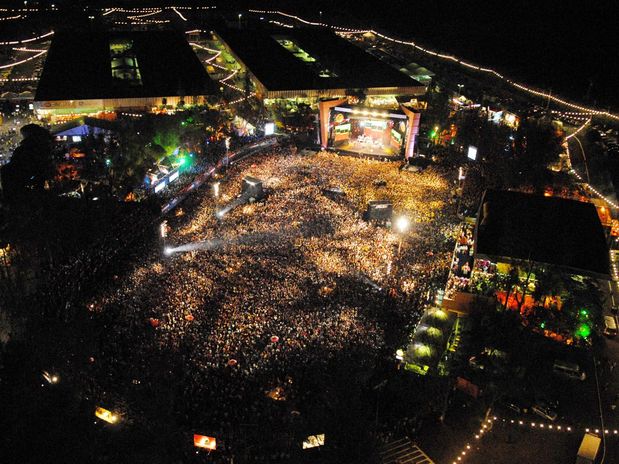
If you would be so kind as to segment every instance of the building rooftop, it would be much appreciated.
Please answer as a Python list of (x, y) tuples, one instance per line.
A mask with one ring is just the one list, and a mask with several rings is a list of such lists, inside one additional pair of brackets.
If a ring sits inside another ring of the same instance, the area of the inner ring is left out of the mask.
[(554, 265), (589, 274), (609, 276), (610, 270), (609, 254), (604, 231), (595, 206), (590, 203), (553, 197), (548, 197), (509, 191), (498, 191), (488, 190), (484, 194), (477, 222), (476, 241), (476, 253), (489, 256), (527, 260)]
[(423, 85), (330, 31), (319, 29), (241, 29), (217, 28), (216, 33), (241, 63), (245, 65), (268, 92), (303, 90), (349, 89), (372, 89), (383, 88), (395, 93), (397, 88), (402, 93), (418, 94), (425, 91)]
[(216, 92), (216, 87), (207, 74), (203, 66), (181, 33), (174, 31), (110, 32), (98, 30), (84, 30), (72, 31), (66, 30), (55, 33), (35, 96), (36, 101), (71, 100), (207, 95)]

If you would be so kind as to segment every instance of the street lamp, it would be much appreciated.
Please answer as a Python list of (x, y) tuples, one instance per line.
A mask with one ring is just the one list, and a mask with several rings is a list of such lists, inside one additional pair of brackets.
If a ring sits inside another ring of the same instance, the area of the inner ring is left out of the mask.
[(459, 214), (459, 212), (463, 195), (464, 189), (464, 183), (466, 179), (466, 171), (464, 167), (459, 167), (458, 176), (458, 187), (457, 192), (456, 192), (458, 197), (456, 213), (457, 217)]
[(159, 229), (159, 233), (161, 242), (160, 242), (165, 256), (169, 256), (171, 254), (168, 252), (170, 249), (167, 244), (168, 229), (168, 225), (166, 220), (165, 220), (160, 223)]
[(240, 12), (238, 15), (239, 29), (241, 28), (241, 21), (242, 15)]
[(459, 90), (459, 96), (461, 96), (462, 92), (462, 88), (465, 86), (462, 84), (457, 84), (457, 86)]
[(399, 232), (402, 233), (406, 232), (406, 231), (410, 225), (409, 220), (406, 216), (400, 216), (396, 221), (396, 227)]
[(581, 142), (577, 136), (573, 135), (573, 137), (577, 142), (578, 143), (581, 150), (582, 155), (584, 163), (586, 173), (587, 177), (587, 181), (590, 185), (590, 178), (589, 174), (588, 165), (585, 153), (583, 146)]
[(398, 217), (395, 223), (396, 228), (400, 235), (399, 239), (398, 250), (397, 254), (399, 257), (400, 254), (403, 234), (409, 229), (410, 223), (409, 219), (405, 216), (401, 216), (399, 217)]

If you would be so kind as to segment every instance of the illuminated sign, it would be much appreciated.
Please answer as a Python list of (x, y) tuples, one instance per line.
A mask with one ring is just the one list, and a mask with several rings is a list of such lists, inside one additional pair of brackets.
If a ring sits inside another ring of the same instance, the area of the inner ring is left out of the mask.
[(163, 180), (154, 187), (154, 192), (157, 193), (158, 193), (163, 190), (166, 186), (166, 184), (165, 180)]
[(119, 418), (118, 415), (117, 415), (110, 411), (106, 409), (101, 407), (97, 407), (95, 411), (95, 416), (100, 419), (108, 423), (113, 424), (117, 423)]
[(169, 182), (172, 182), (178, 179), (179, 177), (179, 171), (174, 171), (169, 177)]
[(265, 136), (271, 135), (274, 134), (275, 130), (275, 124), (272, 122), (268, 122), (270, 123), (266, 123), (264, 128)]
[(319, 435), (314, 435), (308, 436), (306, 440), (303, 441), (302, 446), (303, 449), (315, 448), (316, 447), (323, 446), (325, 442), (325, 435), (323, 434), (317, 434)]
[(216, 438), (197, 434), (194, 434), (194, 446), (199, 448), (211, 450), (212, 451), (216, 449)]
[(475, 161), (477, 156), (477, 147), (471, 146), (468, 147), (467, 157), (472, 160)]

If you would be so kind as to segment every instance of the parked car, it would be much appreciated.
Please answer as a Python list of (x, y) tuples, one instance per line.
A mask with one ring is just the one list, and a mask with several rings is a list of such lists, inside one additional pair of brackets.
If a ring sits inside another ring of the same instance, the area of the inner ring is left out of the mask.
[(617, 336), (618, 331), (615, 316), (604, 316), (604, 332), (603, 330), (604, 335), (608, 336), (609, 337), (613, 337)]
[(528, 409), (523, 402), (516, 398), (510, 397), (504, 397), (499, 401), (499, 405), (518, 414), (528, 413)]
[(586, 373), (582, 371), (578, 364), (558, 359), (556, 359), (553, 365), (553, 371), (571, 378), (576, 379), (583, 381), (586, 379)]
[(558, 415), (556, 411), (546, 404), (542, 402), (537, 402), (532, 408), (533, 413), (550, 421), (554, 421), (557, 419)]

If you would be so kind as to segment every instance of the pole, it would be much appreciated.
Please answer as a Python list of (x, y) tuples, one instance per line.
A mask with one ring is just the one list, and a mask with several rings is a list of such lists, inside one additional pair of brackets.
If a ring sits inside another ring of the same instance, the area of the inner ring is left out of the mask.
[(602, 444), (602, 456), (599, 464), (603, 464), (605, 459), (606, 453), (605, 428), (601, 398), (600, 391), (598, 376), (597, 371), (597, 361), (594, 355), (593, 360), (594, 373), (595, 377), (598, 402), (600, 417), (601, 432)]
[(378, 423), (379, 411), (379, 407), (380, 393), (381, 389), (378, 389), (376, 405), (375, 425), (375, 427), (376, 433), (378, 430)]
[(463, 195), (464, 191), (464, 185), (466, 178), (466, 174), (463, 174), (463, 176), (460, 176), (460, 172), (459, 171), (458, 186), (458, 200), (457, 205), (456, 216), (459, 216), (459, 212)]
[(584, 162), (585, 170), (587, 177), (587, 181), (590, 185), (590, 178), (589, 174), (588, 165), (584, 149), (582, 144), (578, 137), (574, 135), (573, 137), (578, 143), (581, 150), (582, 155)]

